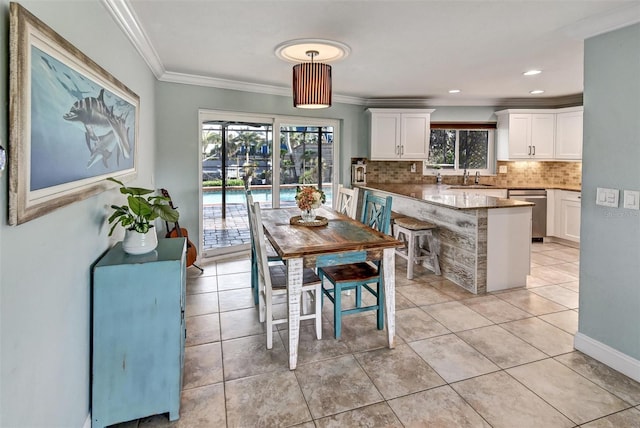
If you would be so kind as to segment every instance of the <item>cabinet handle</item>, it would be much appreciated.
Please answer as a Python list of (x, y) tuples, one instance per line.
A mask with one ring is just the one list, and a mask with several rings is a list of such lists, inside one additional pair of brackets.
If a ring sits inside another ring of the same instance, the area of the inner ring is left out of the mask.
[(531, 155), (531, 147), (529, 144), (528, 149), (528, 155)]
[(400, 155), (403, 155), (404, 153), (404, 146), (401, 145), (400, 148)]
[(532, 153), (534, 157), (535, 155), (535, 145), (531, 147), (533, 147), (533, 153)]

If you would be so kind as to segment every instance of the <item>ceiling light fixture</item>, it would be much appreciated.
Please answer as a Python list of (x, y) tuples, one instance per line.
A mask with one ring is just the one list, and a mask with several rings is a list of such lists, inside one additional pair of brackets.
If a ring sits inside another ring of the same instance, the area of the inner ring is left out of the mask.
[(534, 95), (541, 94), (545, 92), (544, 90), (536, 89), (538, 90), (534, 90), (530, 91), (530, 94)]
[(306, 55), (310, 57), (312, 61), (298, 64), (293, 67), (293, 103), (295, 108), (304, 108), (313, 109), (330, 107), (332, 102), (332, 91), (331, 66), (323, 63), (313, 62), (315, 56), (319, 55), (318, 51), (311, 50), (306, 52)]
[(350, 54), (350, 48), (343, 43), (321, 39), (297, 39), (282, 43), (276, 47), (275, 52), (277, 57), (286, 61), (297, 63), (293, 68), (293, 101), (294, 107), (312, 109), (331, 107), (332, 97), (332, 69), (328, 62), (341, 60)]
[(531, 76), (539, 74), (543, 71), (540, 70), (529, 70), (525, 72), (522, 74), (526, 76)]
[(456, 94), (462, 92), (458, 89), (454, 89), (447, 91), (451, 94)]

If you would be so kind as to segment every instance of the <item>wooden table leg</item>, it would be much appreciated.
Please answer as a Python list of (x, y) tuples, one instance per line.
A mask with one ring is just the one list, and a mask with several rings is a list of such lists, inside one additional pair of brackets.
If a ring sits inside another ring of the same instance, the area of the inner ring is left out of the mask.
[(383, 258), (383, 270), (385, 293), (385, 309), (386, 315), (385, 319), (388, 338), (389, 348), (394, 348), (395, 344), (394, 340), (395, 334), (395, 248), (384, 249)]
[(294, 370), (297, 366), (298, 344), (300, 331), (299, 331), (301, 307), (301, 296), (303, 280), (303, 262), (302, 258), (296, 258), (286, 260), (287, 272), (287, 287), (288, 309), (289, 345), (289, 364), (290, 370)]

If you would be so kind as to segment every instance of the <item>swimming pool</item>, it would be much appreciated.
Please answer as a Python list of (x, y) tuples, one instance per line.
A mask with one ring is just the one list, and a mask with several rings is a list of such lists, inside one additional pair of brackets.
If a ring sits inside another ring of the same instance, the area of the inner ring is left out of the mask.
[[(226, 202), (229, 204), (246, 204), (245, 197), (245, 191), (240, 189), (227, 189), (226, 194)], [(222, 203), (222, 195), (221, 190), (207, 190), (203, 192), (203, 205), (213, 205)], [(281, 205), (293, 205), (295, 201), (296, 188), (280, 188), (280, 195)], [(259, 189), (253, 188), (252, 195), (255, 202), (272, 202), (272, 194), (271, 189)], [(325, 205), (331, 205), (332, 193), (330, 186), (324, 186), (323, 189), (325, 193), (326, 199)]]

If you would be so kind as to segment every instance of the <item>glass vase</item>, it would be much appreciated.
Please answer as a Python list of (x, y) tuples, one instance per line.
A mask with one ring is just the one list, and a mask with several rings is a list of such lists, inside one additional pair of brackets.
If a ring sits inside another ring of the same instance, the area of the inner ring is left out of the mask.
[(312, 209), (302, 210), (301, 214), (301, 218), (302, 222), (311, 222), (315, 221), (316, 217), (316, 214), (315, 209), (311, 208)]

